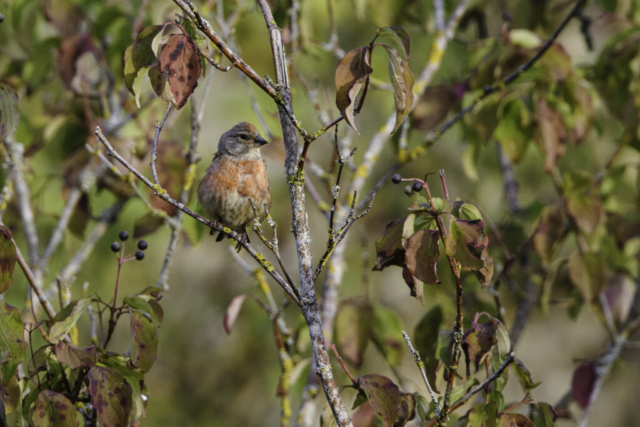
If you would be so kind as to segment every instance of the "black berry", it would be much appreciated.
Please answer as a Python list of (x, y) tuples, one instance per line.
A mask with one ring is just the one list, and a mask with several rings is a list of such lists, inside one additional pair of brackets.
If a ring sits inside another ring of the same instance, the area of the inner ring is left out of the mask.
[(415, 181), (412, 187), (413, 191), (418, 192), (420, 192), (423, 188), (423, 183), (419, 181)]
[(119, 234), (119, 236), (120, 240), (125, 241), (129, 238), (129, 235), (127, 231), (121, 231)]
[(148, 245), (148, 243), (144, 240), (140, 240), (137, 244), (138, 249), (143, 250), (147, 249)]
[(113, 242), (111, 245), (111, 250), (114, 252), (119, 252), (121, 249), (121, 244), (118, 242)]
[(135, 256), (136, 259), (139, 260), (139, 261), (144, 259), (145, 255), (146, 254), (142, 251), (136, 251)]
[(391, 179), (394, 184), (398, 184), (400, 183), (402, 179), (401, 175), (396, 173), (397, 174), (392, 175)]
[(412, 187), (408, 185), (404, 188), (404, 193), (409, 196), (413, 193)]

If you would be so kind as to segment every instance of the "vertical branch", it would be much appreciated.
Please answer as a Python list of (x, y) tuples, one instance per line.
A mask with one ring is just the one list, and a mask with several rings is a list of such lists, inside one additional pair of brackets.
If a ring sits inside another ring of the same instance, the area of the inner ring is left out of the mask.
[(39, 242), (36, 230), (34, 214), (31, 205), (29, 189), (24, 177), (23, 153), (24, 149), (23, 145), (16, 142), (10, 137), (6, 137), (4, 142), (10, 157), (13, 164), (14, 176), (13, 182), (16, 195), (16, 199), (22, 222), (28, 249), (30, 265), (37, 265), (38, 257), (38, 250)]
[(292, 226), (296, 242), (301, 283), (302, 301), (302, 312), (308, 327), (312, 343), (316, 372), (320, 378), (324, 391), (337, 423), (340, 427), (353, 426), (350, 419), (333, 376), (332, 370), (324, 339), (320, 317), (320, 311), (314, 287), (312, 259), (310, 245), (310, 233), (307, 212), (305, 204), (304, 181), (304, 176), (297, 173), (297, 168), (299, 147), (296, 137), (296, 128), (289, 116), (287, 109), (292, 110), (291, 96), (288, 79), (286, 61), (281, 31), (277, 26), (266, 0), (257, 0), (267, 25), (273, 56), (278, 91), (282, 99), (282, 103), (278, 103), (286, 154), (285, 165), (285, 172), (289, 186), (292, 214)]
[(160, 123), (156, 122), (155, 127), (155, 133), (153, 141), (151, 161), (150, 164), (154, 183), (160, 188), (156, 167), (157, 153), (157, 147), (160, 133), (171, 110), (172, 106), (171, 104), (168, 104), (165, 114), (161, 122)]

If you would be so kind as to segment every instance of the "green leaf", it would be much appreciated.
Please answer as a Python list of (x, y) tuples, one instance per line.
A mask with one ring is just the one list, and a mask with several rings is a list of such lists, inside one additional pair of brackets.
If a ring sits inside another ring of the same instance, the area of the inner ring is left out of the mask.
[(125, 50), (124, 59), (124, 65), (125, 83), (130, 92), (135, 96), (136, 104), (140, 107), (139, 97), (142, 79), (147, 73), (150, 67), (157, 62), (157, 58), (156, 54), (152, 48), (152, 44), (155, 38), (163, 29), (165, 25), (155, 25), (146, 28), (140, 32), (135, 42)]
[(444, 363), (447, 369), (451, 366), (453, 359), (453, 349), (454, 339), (453, 334), (454, 334), (453, 330), (440, 330), (438, 334), (438, 339), (436, 353), (436, 357)]
[(354, 110), (356, 97), (365, 81), (373, 70), (368, 62), (369, 47), (363, 46), (347, 53), (339, 62), (336, 68), (335, 77), (335, 84), (337, 89), (336, 98), (336, 105), (339, 110), (349, 125), (357, 132), (357, 129), (354, 123)]
[(393, 25), (395, 26), (378, 28), (377, 33), (377, 37), (383, 40), (384, 43), (390, 43), (394, 49), (402, 54), (402, 58), (404, 61), (408, 61), (410, 56), (410, 45), (411, 39), (409, 35), (403, 27), (399, 25)]
[(9, 136), (11, 136), (16, 130), (20, 120), (20, 114), (18, 108), (18, 96), (12, 88), (6, 84), (0, 82), (0, 142)]
[(4, 386), (0, 380), (0, 398), (4, 407), (5, 412), (7, 415), (13, 412), (18, 409), (22, 398), (21, 389), (18, 380), (17, 375), (13, 375), (8, 382)]
[(67, 399), (64, 395), (50, 390), (43, 390), (38, 396), (33, 414), (33, 422), (36, 427), (77, 427), (79, 422), (77, 417), (78, 413), (72, 402)]
[[(211, 55), (210, 54), (208, 39), (198, 31), (194, 23), (189, 19), (184, 19), (182, 22), (182, 27), (191, 38), (196, 44), (199, 50), (207, 55)], [(205, 72), (207, 61), (204, 57), (200, 57), (201, 61), (202, 70), (202, 74), (205, 75)]]
[(582, 254), (575, 252), (569, 256), (568, 263), (569, 274), (571, 281), (575, 287), (579, 289), (585, 301), (591, 303), (598, 297), (606, 282), (606, 267), (604, 259), (601, 253), (594, 252)]
[(144, 383), (144, 375), (140, 369), (132, 365), (130, 359), (120, 355), (104, 354), (99, 354), (99, 364), (114, 369), (124, 376), (126, 382), (131, 386), (133, 399), (133, 418), (138, 419), (144, 415), (146, 410), (146, 406), (148, 401), (148, 391)]
[(482, 216), (480, 212), (477, 207), (468, 203), (463, 203), (460, 207), (459, 211), (460, 219), (471, 221), (476, 220), (481, 220)]
[(3, 371), (2, 382), (6, 386), (14, 375), (17, 367), (24, 360), (26, 352), (27, 344), (24, 340), (24, 325), (21, 319), (19, 310), (1, 301), (0, 302), (0, 362)]
[(531, 139), (532, 131), (530, 113), (522, 98), (518, 97), (502, 103), (499, 109), (502, 113), (499, 121), (494, 131), (494, 136), (500, 144), (502, 149), (505, 154), (512, 162), (517, 163), (521, 161)]
[[(510, 339), (506, 327), (501, 323), (500, 323), (496, 332), (497, 341), (497, 345), (494, 346), (491, 351), (492, 355), (490, 362), (493, 371), (496, 371), (502, 364), (505, 360), (511, 349)], [(503, 389), (508, 379), (508, 370), (505, 370), (502, 375), (495, 380), (494, 385), (494, 389), (500, 391)]]
[(567, 197), (567, 210), (569, 214), (575, 221), (579, 229), (586, 234), (592, 234), (605, 219), (605, 214), (602, 202), (598, 197), (590, 194), (574, 194)]
[(361, 300), (347, 300), (340, 303), (337, 313), (335, 323), (335, 342), (340, 353), (343, 358), (356, 367), (360, 367), (363, 362), (363, 355), (367, 347), (371, 333), (373, 322), (373, 308), (367, 301)]
[(96, 365), (97, 361), (97, 349), (95, 345), (84, 348), (76, 347), (61, 341), (55, 346), (55, 353), (58, 361), (67, 365), (71, 368), (74, 369), (81, 367), (88, 367), (90, 368)]
[(418, 231), (405, 241), (405, 262), (406, 268), (412, 276), (424, 283), (431, 284), (435, 284), (440, 283), (436, 270), (436, 265), (439, 258), (439, 245), (440, 233), (436, 230), (429, 230), (426, 229)]
[(414, 76), (409, 67), (407, 62), (400, 57), (397, 50), (391, 47), (384, 46), (388, 57), (388, 72), (393, 89), (396, 108), (396, 122), (392, 133), (396, 131), (412, 107), (414, 100), (413, 90)]
[(515, 358), (513, 366), (515, 371), (521, 382), (525, 390), (531, 390), (539, 386), (542, 382), (534, 382), (531, 378), (531, 374), (529, 371), (519, 359)]
[(486, 405), (482, 403), (478, 403), (474, 405), (469, 413), (468, 418), (468, 427), (496, 427), (497, 423), (497, 410), (495, 402), (491, 402)]
[(555, 411), (553, 407), (547, 403), (540, 402), (534, 406), (532, 419), (534, 423), (535, 427), (553, 427), (556, 420), (558, 416)]
[(0, 225), (0, 295), (9, 289), (13, 282), (13, 274), (17, 257), (15, 245), (13, 242), (10, 228)]
[(502, 393), (497, 390), (493, 390), (489, 393), (488, 397), (488, 401), (491, 402), (495, 402), (497, 409), (498, 412), (502, 412), (504, 409), (504, 397)]
[(380, 351), (391, 366), (399, 366), (401, 363), (405, 344), (402, 336), (403, 326), (402, 319), (394, 310), (377, 304), (374, 308), (374, 315), (373, 324), (371, 332), (372, 341)]
[(148, 315), (156, 327), (159, 327), (162, 323), (164, 312), (156, 297), (142, 294), (132, 297), (124, 297), (123, 304), (128, 306), (135, 311)]
[(131, 334), (138, 349), (136, 361), (136, 365), (140, 368), (143, 373), (148, 372), (151, 368), (156, 359), (158, 339), (157, 334), (157, 329), (149, 314), (136, 311), (132, 311), (130, 317)]
[(66, 307), (56, 315), (52, 321), (52, 325), (49, 334), (49, 342), (56, 344), (66, 336), (67, 334), (73, 327), (83, 313), (92, 302), (92, 298), (84, 298), (84, 299), (73, 301)]
[(103, 426), (128, 426), (131, 418), (132, 406), (132, 386), (125, 381), (125, 377), (115, 369), (111, 368), (96, 366), (91, 369), (88, 374), (89, 384), (89, 390), (92, 397), (93, 405), (97, 413), (98, 422)]

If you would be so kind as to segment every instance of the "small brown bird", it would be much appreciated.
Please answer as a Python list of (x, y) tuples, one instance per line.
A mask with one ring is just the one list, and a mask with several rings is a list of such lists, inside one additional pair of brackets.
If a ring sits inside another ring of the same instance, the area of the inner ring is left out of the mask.
[[(268, 180), (266, 164), (260, 153), (260, 148), (268, 142), (260, 136), (255, 126), (246, 122), (240, 122), (222, 135), (218, 144), (218, 150), (198, 188), (198, 198), (204, 209), (211, 219), (219, 222), (224, 226), (243, 235), (243, 240), (249, 241), (246, 228), (253, 220), (254, 214), (249, 199), (251, 199), (258, 212), (260, 222), (266, 217), (265, 206), (270, 209), (271, 203), (271, 197)], [(227, 235), (220, 233), (215, 241), (221, 241)], [(241, 247), (239, 242), (237, 249)]]

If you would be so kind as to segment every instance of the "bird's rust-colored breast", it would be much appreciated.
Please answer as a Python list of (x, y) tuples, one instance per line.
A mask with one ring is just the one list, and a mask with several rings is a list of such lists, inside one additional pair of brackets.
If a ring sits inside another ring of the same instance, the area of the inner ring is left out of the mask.
[(253, 214), (247, 199), (251, 198), (259, 211), (261, 220), (264, 216), (263, 204), (271, 205), (271, 199), (265, 163), (263, 159), (247, 160), (237, 160), (227, 156), (220, 156), (213, 161), (200, 185), (198, 192), (199, 199), (204, 208), (213, 219), (219, 220), (233, 228), (244, 226), (250, 222)]

